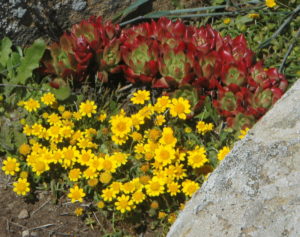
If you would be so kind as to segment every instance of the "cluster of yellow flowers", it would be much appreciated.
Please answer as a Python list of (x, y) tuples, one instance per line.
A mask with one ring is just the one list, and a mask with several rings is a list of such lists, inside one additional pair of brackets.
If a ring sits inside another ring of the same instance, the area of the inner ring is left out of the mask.
[[(19, 195), (26, 195), (30, 190), (28, 176), (41, 176), (59, 171), (70, 189), (68, 195), (72, 202), (81, 202), (93, 191), (99, 208), (111, 205), (117, 210), (123, 213), (136, 209), (139, 205), (159, 200), (159, 196), (172, 197), (180, 197), (182, 203), (194, 193), (206, 178), (199, 176), (199, 169), (210, 163), (207, 151), (203, 143), (195, 145), (191, 148), (183, 147), (184, 143), (172, 125), (179, 121), (184, 121), (191, 111), (189, 101), (181, 97), (172, 99), (167, 96), (159, 97), (153, 105), (150, 101), (150, 92), (145, 90), (138, 90), (131, 98), (132, 103), (141, 108), (128, 116), (123, 109), (117, 114), (109, 116), (96, 105), (94, 101), (87, 100), (79, 105), (75, 111), (58, 104), (54, 95), (50, 93), (44, 94), (39, 101), (32, 99), (18, 103), (29, 112), (37, 113), (37, 121), (30, 123), (24, 122), (23, 132), (28, 138), (28, 142), (19, 147), (19, 158), (8, 157), (3, 163), (3, 169), (7, 175), (18, 175), (18, 179), (14, 184), (14, 191)], [(213, 130), (215, 125), (199, 120), (195, 127), (200, 137)], [(217, 155), (216, 160), (222, 160), (230, 150), (229, 147), (223, 147)], [(164, 212), (160, 212), (162, 218)]]

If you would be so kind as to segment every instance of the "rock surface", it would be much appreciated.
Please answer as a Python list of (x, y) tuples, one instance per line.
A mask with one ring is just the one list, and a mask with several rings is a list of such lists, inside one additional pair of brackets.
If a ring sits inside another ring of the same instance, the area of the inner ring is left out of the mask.
[(216, 170), (210, 176), (208, 180), (189, 202), (169, 231), (167, 237), (221, 237), (236, 237), (275, 237), (283, 236), (296, 237), (300, 236), (300, 106), (300, 79), (293, 86), (256, 125), (252, 128), (244, 139), (236, 143), (233, 149)]
[[(137, 0), (50, 0), (46, 1), (42, 0), (0, 0), (0, 40), (5, 36), (11, 37), (15, 45), (25, 46), (31, 43), (36, 39), (41, 37), (47, 40), (53, 40), (57, 41), (64, 31), (84, 19), (86, 19), (93, 15), (97, 16), (101, 16), (106, 20), (113, 19), (111, 18)], [(150, 0), (139, 7), (135, 13), (128, 16), (128, 19), (154, 11), (175, 9), (176, 7), (183, 8), (190, 8), (203, 6), (204, 0), (179, 0), (175, 1), (155, 0)]]

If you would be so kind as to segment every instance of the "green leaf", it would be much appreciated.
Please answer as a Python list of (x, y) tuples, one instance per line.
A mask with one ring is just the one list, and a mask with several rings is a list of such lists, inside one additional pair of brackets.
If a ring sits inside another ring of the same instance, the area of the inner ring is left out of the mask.
[(150, 0), (138, 0), (136, 1), (128, 7), (119, 13), (115, 16), (113, 17), (113, 21), (114, 21), (120, 18), (120, 17), (124, 17), (129, 14), (136, 10), (138, 7), (145, 3), (149, 1)]
[(62, 101), (65, 100), (71, 96), (71, 88), (68, 86), (64, 86), (57, 89), (52, 88), (51, 91), (56, 97), (57, 99)]
[(6, 37), (2, 39), (0, 43), (0, 63), (4, 68), (7, 64), (7, 62), (12, 51), (11, 49), (12, 43), (9, 38)]
[(21, 59), (21, 64), (19, 68), (18, 66), (17, 72), (17, 76), (16, 81), (21, 84), (25, 84), (27, 79), (31, 77), (32, 75), (33, 70), (39, 67), (39, 62), (43, 55), (46, 48), (46, 45), (43, 39), (37, 39), (33, 44), (32, 46), (28, 48), (25, 52), (24, 58)]

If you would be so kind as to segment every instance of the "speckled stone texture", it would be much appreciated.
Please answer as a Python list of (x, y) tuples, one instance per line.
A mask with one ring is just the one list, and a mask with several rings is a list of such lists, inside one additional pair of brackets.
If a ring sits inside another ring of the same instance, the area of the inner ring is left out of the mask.
[(300, 231), (300, 79), (293, 86), (274, 106), (250, 131), (244, 139), (236, 143), (232, 151), (223, 161), (219, 167), (211, 174), (208, 180), (187, 204), (168, 233), (167, 237), (243, 237), (275, 237), (279, 236), (300, 237)]
[(10, 37), (16, 45), (25, 46), (30, 44), (37, 38), (41, 37), (47, 40), (53, 40), (57, 41), (64, 31), (84, 19), (86, 19), (93, 15), (97, 16), (101, 16), (106, 20), (111, 19), (115, 14), (129, 6), (135, 0), (51, 0), (47, 1), (43, 0), (0, 0), (0, 39), (6, 36)]

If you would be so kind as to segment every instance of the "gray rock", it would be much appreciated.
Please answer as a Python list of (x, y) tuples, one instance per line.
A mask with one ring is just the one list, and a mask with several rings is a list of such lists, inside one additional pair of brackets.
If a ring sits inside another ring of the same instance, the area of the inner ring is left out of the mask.
[(285, 236), (296, 237), (300, 236), (300, 118), (300, 79), (294, 85), (254, 127), (244, 139), (236, 143), (233, 149), (220, 165), (187, 204), (185, 208), (180, 214), (168, 233), (167, 237), (227, 237), (258, 237), (263, 236), (270, 237)]
[(72, 9), (76, 11), (80, 11), (86, 8), (87, 4), (85, 1), (84, 1), (78, 0), (80, 1), (74, 1), (72, 4)]
[(31, 232), (28, 230), (24, 230), (22, 233), (22, 237), (38, 237), (38, 233), (36, 232)]
[(18, 217), (18, 219), (25, 219), (29, 217), (29, 214), (27, 210), (26, 209), (22, 209), (19, 214)]
[(24, 230), (22, 233), (22, 237), (30, 237), (30, 234), (29, 230)]

